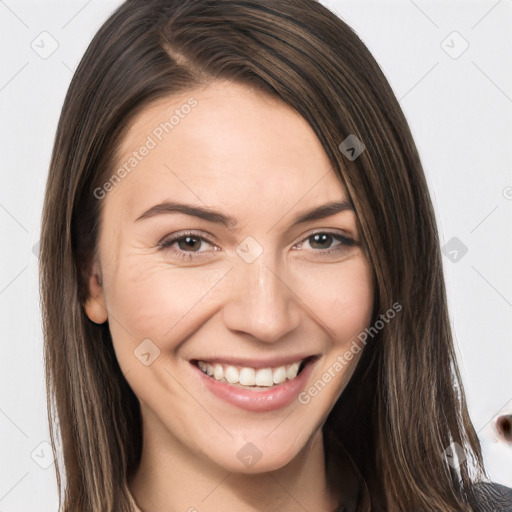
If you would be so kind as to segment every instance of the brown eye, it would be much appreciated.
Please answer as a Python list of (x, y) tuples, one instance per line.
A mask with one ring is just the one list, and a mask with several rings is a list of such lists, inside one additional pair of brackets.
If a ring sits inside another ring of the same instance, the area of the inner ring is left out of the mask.
[(334, 239), (332, 235), (325, 233), (319, 233), (309, 237), (311, 247), (317, 249), (328, 249), (331, 245), (331, 244)]
[(196, 259), (210, 254), (211, 250), (219, 250), (216, 246), (204, 237), (194, 233), (182, 232), (163, 239), (157, 244), (159, 248), (167, 253), (168, 252), (173, 256), (187, 260)]
[(356, 241), (338, 233), (322, 232), (312, 234), (308, 237), (299, 245), (302, 246), (304, 242), (308, 242), (309, 246), (317, 252), (322, 252), (329, 253), (345, 249), (346, 247), (357, 245)]
[(197, 252), (201, 246), (202, 240), (201, 238), (192, 236), (188, 236), (175, 240), (178, 242), (178, 246), (181, 250), (188, 251), (189, 249), (194, 252)]

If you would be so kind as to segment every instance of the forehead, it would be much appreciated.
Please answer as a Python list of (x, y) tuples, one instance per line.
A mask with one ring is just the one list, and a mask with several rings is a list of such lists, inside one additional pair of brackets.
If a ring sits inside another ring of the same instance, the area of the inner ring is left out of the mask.
[(113, 203), (121, 201), (128, 210), (135, 210), (157, 200), (178, 198), (199, 201), (208, 205), (224, 205), (234, 208), (252, 203), (271, 205), (278, 204), (291, 206), (306, 196), (308, 201), (348, 199), (320, 142), (307, 122), (295, 110), (278, 99), (243, 85), (232, 83), (214, 83), (203, 89), (198, 89), (160, 100), (149, 106), (138, 115), (129, 128), (119, 148), (115, 172), (124, 168), (123, 177), (107, 199)]

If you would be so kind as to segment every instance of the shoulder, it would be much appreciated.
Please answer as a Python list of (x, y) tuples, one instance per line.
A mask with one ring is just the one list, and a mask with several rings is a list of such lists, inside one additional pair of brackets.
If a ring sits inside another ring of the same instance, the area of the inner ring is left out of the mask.
[(476, 512), (512, 512), (512, 488), (493, 482), (480, 482), (475, 485), (476, 502), (473, 504)]

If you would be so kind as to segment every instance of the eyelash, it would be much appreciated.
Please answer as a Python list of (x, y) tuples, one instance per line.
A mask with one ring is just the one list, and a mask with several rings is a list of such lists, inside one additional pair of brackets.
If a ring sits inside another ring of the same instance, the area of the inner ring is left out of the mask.
[[(328, 231), (317, 231), (308, 236), (296, 245), (300, 245), (302, 244), (316, 235), (327, 235), (340, 242), (341, 243), (333, 248), (315, 250), (314, 248), (313, 251), (321, 254), (322, 255), (330, 255), (336, 253), (345, 248), (358, 245), (358, 241), (340, 234)], [(174, 243), (184, 240), (188, 237), (192, 237), (203, 242), (205, 242), (211, 245), (215, 245), (203, 236), (196, 233), (187, 231), (168, 239), (164, 239), (158, 243), (158, 247), (162, 250), (169, 250)], [(203, 253), (195, 251), (174, 251), (174, 255), (187, 261), (200, 257)]]

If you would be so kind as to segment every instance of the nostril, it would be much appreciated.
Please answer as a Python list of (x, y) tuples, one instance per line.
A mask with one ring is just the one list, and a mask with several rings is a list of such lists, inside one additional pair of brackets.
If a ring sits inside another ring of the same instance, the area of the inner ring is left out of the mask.
[(507, 415), (503, 415), (499, 417), (496, 421), (496, 428), (500, 436), (508, 443), (512, 443), (512, 414)]

